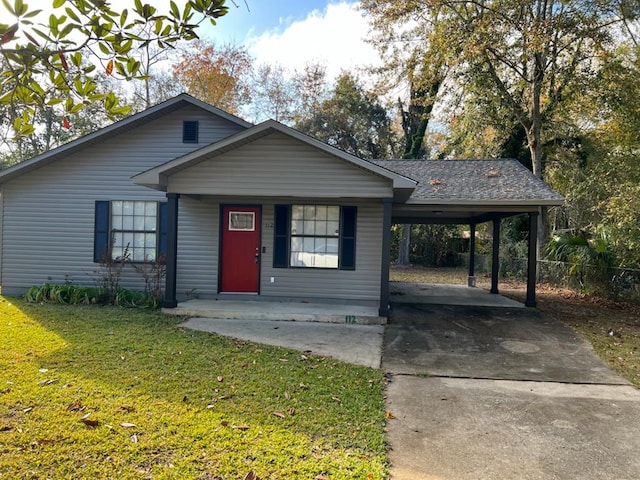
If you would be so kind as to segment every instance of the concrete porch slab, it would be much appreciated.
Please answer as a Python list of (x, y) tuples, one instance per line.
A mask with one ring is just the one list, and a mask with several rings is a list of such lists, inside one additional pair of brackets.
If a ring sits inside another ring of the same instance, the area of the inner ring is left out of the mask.
[(163, 313), (177, 316), (200, 317), (216, 319), (275, 320), (369, 325), (383, 325), (387, 323), (387, 318), (379, 316), (377, 308), (365, 306), (315, 303), (305, 303), (262, 301), (203, 300), (199, 299), (195, 299), (177, 304), (177, 308), (163, 309)]
[(390, 299), (391, 303), (414, 304), (459, 305), (516, 308), (525, 308), (524, 304), (497, 294), (492, 294), (488, 291), (480, 288), (463, 285), (437, 284), (426, 284), (403, 282), (390, 282)]

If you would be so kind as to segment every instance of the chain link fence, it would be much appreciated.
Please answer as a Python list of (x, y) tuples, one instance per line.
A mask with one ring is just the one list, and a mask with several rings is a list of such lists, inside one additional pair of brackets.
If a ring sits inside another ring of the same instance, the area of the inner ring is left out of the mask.
[[(614, 267), (600, 267), (545, 260), (538, 260), (539, 282), (550, 285), (603, 296), (609, 298), (636, 302), (640, 302), (640, 269), (629, 269)], [(525, 282), (527, 278), (527, 259), (507, 256), (500, 256), (499, 274), (503, 278), (508, 278)], [(476, 255), (475, 264), (475, 270), (477, 274), (491, 274), (491, 255)], [(469, 258), (468, 254), (460, 254), (460, 263), (468, 266)]]

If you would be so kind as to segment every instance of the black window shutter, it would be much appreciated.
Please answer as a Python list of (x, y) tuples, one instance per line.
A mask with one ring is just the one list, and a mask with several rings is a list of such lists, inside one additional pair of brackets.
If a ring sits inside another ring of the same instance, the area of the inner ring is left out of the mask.
[(98, 263), (104, 260), (109, 251), (110, 235), (110, 201), (95, 201), (94, 230), (94, 262)]
[(353, 206), (343, 206), (341, 211), (342, 215), (340, 257), (340, 270), (355, 270), (356, 262), (356, 234), (357, 212), (357, 207)]
[(198, 139), (199, 121), (183, 121), (183, 143), (198, 143)]
[(290, 238), (289, 234), (290, 228), (290, 205), (275, 205), (274, 214), (274, 242), (273, 265), (274, 268), (288, 268), (289, 264), (289, 246)]
[(157, 254), (157, 260), (164, 256), (166, 259), (167, 249), (168, 223), (168, 202), (160, 202), (158, 206), (158, 218), (157, 222), (158, 226)]

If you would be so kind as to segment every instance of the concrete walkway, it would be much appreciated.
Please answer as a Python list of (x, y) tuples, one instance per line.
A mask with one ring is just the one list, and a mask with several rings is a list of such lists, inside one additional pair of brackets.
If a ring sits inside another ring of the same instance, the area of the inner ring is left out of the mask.
[(181, 324), (182, 327), (211, 332), (230, 337), (312, 353), (324, 356), (329, 356), (348, 363), (374, 368), (380, 368), (384, 329), (383, 325), (359, 325), (331, 324), (316, 322), (222, 319), (191, 318), (186, 322)]
[(426, 292), (419, 287), (394, 296), (404, 300), (395, 304), (389, 325), (352, 325), (291, 321), (190, 319), (183, 326), (248, 340), (332, 356), (341, 360), (375, 368), (381, 365), (390, 378), (386, 393), (387, 410), (394, 416), (387, 423), (391, 480), (617, 479), (640, 479), (640, 392), (617, 375), (599, 359), (588, 344), (562, 323), (543, 316), (539, 311), (504, 302), (500, 297), (478, 289), (437, 287), (441, 304), (431, 298), (426, 301), (421, 295), (409, 302), (409, 292)]

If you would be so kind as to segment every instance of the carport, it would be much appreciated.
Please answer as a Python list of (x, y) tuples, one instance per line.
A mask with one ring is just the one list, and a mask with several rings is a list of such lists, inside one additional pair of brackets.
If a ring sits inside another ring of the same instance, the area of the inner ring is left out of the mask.
[[(474, 276), (476, 227), (481, 224), (491, 221), (493, 234), (491, 271), (491, 294), (498, 294), (500, 231), (502, 219), (521, 214), (528, 214), (528, 257), (526, 298), (525, 306), (536, 307), (536, 277), (538, 220), (541, 208), (562, 205), (564, 198), (543, 181), (535, 176), (518, 161), (511, 159), (493, 159), (489, 160), (447, 160), (435, 161), (403, 160), (375, 161), (376, 164), (417, 181), (419, 185), (405, 198), (397, 198), (385, 208), (385, 226), (387, 248), (383, 250), (389, 253), (391, 224), (459, 224), (470, 225), (469, 285), (473, 284)], [(386, 278), (382, 282), (382, 297), (389, 299), (389, 275), (390, 257), (382, 260), (386, 267)]]

